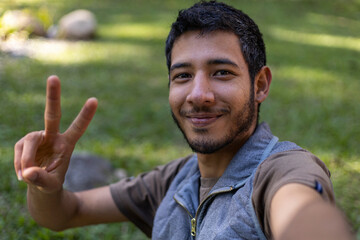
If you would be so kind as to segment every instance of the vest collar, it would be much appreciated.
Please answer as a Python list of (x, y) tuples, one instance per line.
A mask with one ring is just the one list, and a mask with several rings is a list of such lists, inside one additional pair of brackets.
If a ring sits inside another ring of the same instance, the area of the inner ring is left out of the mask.
[[(277, 141), (277, 138), (272, 135), (267, 123), (261, 123), (256, 129), (254, 133), (239, 150), (229, 164), (224, 173), (209, 193), (209, 194), (231, 191), (241, 187), (252, 174), (264, 158), (266, 158)], [(193, 217), (199, 205), (198, 194), (199, 189), (200, 173), (197, 161), (197, 157), (195, 154), (186, 165), (189, 165), (188, 171), (184, 179), (177, 188), (174, 199), (187, 210), (189, 214)]]
[[(269, 151), (269, 147), (272, 148), (271, 143), (274, 136), (272, 134), (269, 127), (266, 123), (262, 123), (258, 125), (254, 133), (239, 150), (230, 162), (225, 171), (213, 188), (211, 192), (228, 187), (233, 187), (237, 188), (241, 186), (241, 183), (244, 183), (248, 177), (252, 175), (252, 174), (263, 159), (267, 157), (265, 151)], [(277, 142), (273, 142), (274, 145)], [(274, 140), (277, 141), (277, 138)]]

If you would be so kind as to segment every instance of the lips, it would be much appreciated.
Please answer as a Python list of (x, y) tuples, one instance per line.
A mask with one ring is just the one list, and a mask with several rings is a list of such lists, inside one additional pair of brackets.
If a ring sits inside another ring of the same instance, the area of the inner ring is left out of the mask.
[(192, 114), (186, 115), (186, 118), (190, 121), (192, 125), (199, 128), (200, 127), (205, 127), (213, 123), (223, 115), (224, 114), (216, 114), (210, 113), (212, 114), (206, 113), (202, 113), (204, 114)]
[(193, 127), (198, 128), (202, 128), (206, 127), (215, 122), (220, 118), (226, 114), (230, 113), (230, 110), (226, 108), (208, 108), (202, 107), (204, 108), (193, 108), (188, 110), (184, 110), (184, 109), (180, 110), (180, 116), (186, 119)]

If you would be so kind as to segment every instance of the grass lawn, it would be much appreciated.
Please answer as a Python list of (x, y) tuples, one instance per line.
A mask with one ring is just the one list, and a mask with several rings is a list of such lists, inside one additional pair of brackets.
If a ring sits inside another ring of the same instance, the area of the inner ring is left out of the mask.
[[(179, 9), (189, 6), (191, 1), (170, 0), (166, 1), (124, 0), (82, 1), (2, 0), (0, 4), (0, 15), (7, 9), (27, 8), (37, 12), (41, 10), (47, 11), (55, 22), (64, 14), (77, 8), (85, 8), (93, 11), (98, 18), (98, 37), (95, 41), (83, 42), (47, 41), (43, 39), (33, 39), (28, 43), (32, 52), (31, 57), (12, 57), (0, 50), (0, 239), (147, 239), (144, 235), (131, 224), (112, 224), (87, 227), (56, 233), (37, 226), (26, 211), (26, 184), (18, 182), (13, 168), (13, 147), (16, 141), (30, 131), (43, 129), (43, 112), (45, 101), (45, 81), (48, 75), (57, 74), (62, 81), (62, 130), (66, 129), (88, 97), (94, 96), (99, 99), (98, 111), (88, 130), (78, 144), (75, 151), (86, 151), (110, 159), (115, 167), (126, 168), (132, 176), (158, 165), (191, 153), (171, 119), (167, 98), (167, 73), (164, 54), (164, 42), (170, 26)], [(262, 104), (261, 119), (269, 123), (274, 134), (285, 140), (290, 140), (311, 151), (325, 161), (331, 172), (338, 205), (345, 213), (360, 237), (360, 109), (358, 105), (360, 101), (360, 0), (298, 0), (294, 1), (278, 0), (231, 1), (227, 2), (245, 11), (258, 23), (267, 45), (268, 63), (274, 73), (270, 97)]]

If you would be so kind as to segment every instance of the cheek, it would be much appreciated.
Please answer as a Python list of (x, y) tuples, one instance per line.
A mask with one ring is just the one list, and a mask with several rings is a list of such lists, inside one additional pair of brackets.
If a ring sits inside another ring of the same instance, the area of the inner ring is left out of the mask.
[(176, 102), (172, 101), (172, 100), (169, 96), (169, 102), (171, 110), (173, 113), (176, 113), (176, 109), (175, 111), (176, 107)]
[(235, 101), (240, 101), (240, 102), (248, 99), (250, 95), (251, 88), (249, 84), (244, 84), (244, 81), (241, 81), (237, 82), (232, 83), (234, 84), (229, 84), (226, 89), (227, 95), (226, 93), (226, 97), (233, 99)]
[(247, 99), (249, 95), (249, 91), (245, 91), (245, 89), (241, 86), (234, 84), (227, 84), (229, 85), (221, 86), (222, 87), (215, 86), (217, 90), (215, 94), (216, 97), (218, 101), (225, 102), (231, 105), (234, 105), (231, 107), (237, 107), (242, 104), (245, 99), (247, 100)]
[(182, 105), (184, 102), (185, 97), (182, 95), (185, 95), (181, 93), (184, 91), (180, 91), (177, 89), (170, 89), (169, 94), (169, 103), (172, 110), (176, 115), (177, 110), (175, 109), (180, 109)]

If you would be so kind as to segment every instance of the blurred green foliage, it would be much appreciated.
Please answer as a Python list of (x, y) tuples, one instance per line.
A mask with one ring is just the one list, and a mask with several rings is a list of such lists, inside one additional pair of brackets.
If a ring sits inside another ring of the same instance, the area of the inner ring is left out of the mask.
[[(130, 0), (114, 1), (76, 0), (52, 1), (38, 0), (4, 1), (0, 1), (0, 15), (9, 9), (29, 9), (37, 13), (45, 24), (50, 25), (57, 22), (61, 16), (75, 9), (84, 8), (94, 12), (98, 20), (98, 38), (94, 41), (70, 42), (40, 39), (31, 39), (26, 46), (31, 53), (30, 57), (14, 57), (0, 50), (0, 183), (0, 239), (147, 239), (144, 235), (131, 224), (112, 224), (86, 227), (55, 233), (36, 225), (26, 211), (26, 184), (17, 181), (13, 168), (13, 144), (30, 131), (43, 129), (43, 112), (45, 101), (45, 78), (54, 73), (62, 79), (62, 130), (66, 129), (88, 97), (94, 96), (99, 99), (98, 111), (88, 130), (78, 144), (75, 151), (86, 151), (109, 158), (115, 167), (125, 168), (134, 176), (157, 165), (190, 153), (181, 135), (172, 122), (167, 101), (167, 73), (164, 54), (164, 42), (171, 23), (175, 18), (178, 10), (189, 6), (190, 2), (177, 0), (161, 1)], [(261, 119), (269, 123), (273, 131), (280, 139), (293, 141), (319, 156), (330, 168), (338, 205), (346, 214), (356, 231), (360, 232), (360, 152), (359, 148), (360, 138), (359, 78), (360, 74), (360, 0), (317, 1), (313, 0), (279, 0), (231, 1), (227, 2), (245, 11), (258, 23), (267, 45), (268, 63), (274, 73), (270, 96), (262, 106)]]

